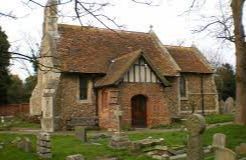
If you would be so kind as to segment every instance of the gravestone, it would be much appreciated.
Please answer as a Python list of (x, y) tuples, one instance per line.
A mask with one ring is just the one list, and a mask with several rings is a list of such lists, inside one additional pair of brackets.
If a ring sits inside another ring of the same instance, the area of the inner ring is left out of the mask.
[(213, 135), (213, 142), (212, 146), (215, 147), (219, 147), (224, 148), (226, 144), (226, 136), (225, 135), (220, 133), (217, 133)]
[(25, 151), (25, 152), (29, 152), (32, 151), (32, 144), (29, 138), (25, 137), (23, 138), (25, 139), (21, 139), (21, 140), (17, 142), (17, 148), (18, 148)]
[(226, 141), (226, 137), (225, 135), (220, 133), (216, 133), (213, 137), (213, 145), (212, 145), (214, 149), (215, 155), (215, 160), (236, 160), (236, 154), (231, 150), (225, 147)]
[(1, 116), (1, 123), (4, 123), (5, 121), (4, 116)]
[(82, 126), (76, 126), (75, 129), (75, 136), (80, 140), (83, 142), (87, 142), (87, 134), (86, 127)]
[(119, 105), (115, 106), (117, 107), (114, 113), (116, 118), (116, 122), (117, 128), (116, 126), (117, 131), (115, 132), (114, 133), (111, 138), (109, 145), (110, 147), (118, 149), (128, 148), (129, 147), (131, 143), (128, 138), (128, 137), (125, 133), (121, 131), (121, 121), (122, 113), (124, 113), (120, 110), (120, 106)]
[(52, 158), (51, 147), (51, 143), (50, 134), (45, 132), (41, 132), (43, 133), (39, 133), (37, 137), (37, 154), (42, 158)]
[(241, 154), (246, 154), (246, 143), (241, 143), (240, 145), (235, 148), (236, 153)]
[(225, 102), (224, 113), (233, 113), (235, 108), (235, 103), (233, 98), (232, 97), (228, 97)]
[(188, 139), (187, 148), (188, 146), (187, 153), (187, 159), (190, 160), (200, 160), (204, 159), (203, 147), (202, 140), (202, 134), (204, 133), (206, 126), (205, 120), (204, 117), (198, 114), (193, 114), (188, 117), (186, 123), (186, 127), (188, 131), (189, 137), (188, 135)]
[(220, 114), (223, 114), (224, 113), (225, 103), (223, 100), (220, 100), (219, 105), (220, 105), (219, 110)]
[(75, 155), (71, 155), (66, 157), (66, 160), (84, 160), (84, 158), (81, 154), (77, 154)]

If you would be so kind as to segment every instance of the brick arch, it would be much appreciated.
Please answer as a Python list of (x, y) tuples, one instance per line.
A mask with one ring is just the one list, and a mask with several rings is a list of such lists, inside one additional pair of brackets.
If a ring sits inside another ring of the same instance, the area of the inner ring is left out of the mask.
[(139, 94), (132, 96), (131, 101), (131, 111), (132, 127), (147, 127), (147, 103), (148, 97), (144, 95), (140, 94)]

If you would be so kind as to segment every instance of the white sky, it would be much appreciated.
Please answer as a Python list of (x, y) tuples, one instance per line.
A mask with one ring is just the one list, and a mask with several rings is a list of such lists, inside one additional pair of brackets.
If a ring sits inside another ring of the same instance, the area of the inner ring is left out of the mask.
[[(218, 14), (218, 5), (217, 0), (207, 1), (210, 3), (205, 4), (202, 10), (196, 11), (189, 14), (191, 15), (186, 15), (180, 16), (189, 6), (188, 0), (153, 0), (161, 5), (157, 7), (151, 7), (134, 3), (129, 0), (110, 0), (115, 5), (104, 9), (104, 13), (110, 17), (115, 17), (118, 24), (124, 25), (126, 30), (140, 31), (145, 32), (149, 32), (149, 25), (154, 25), (153, 29), (164, 44), (191, 46), (193, 44), (197, 46), (206, 56), (211, 57), (218, 56), (218, 52), (221, 61), (230, 63), (234, 65), (235, 63), (235, 59), (233, 45), (223, 45), (223, 49), (221, 46), (220, 41), (216, 40), (205, 33), (201, 34), (192, 34), (192, 30), (196, 29), (199, 26), (206, 23), (200, 16), (202, 15), (209, 16)], [(29, 0), (13, 0), (3, 1), (0, 2), (0, 12), (11, 12), (19, 17), (21, 17), (16, 20), (4, 17), (0, 17), (0, 25), (8, 36), (12, 46), (11, 49), (17, 52), (25, 53), (30, 50), (29, 48), (29, 44), (35, 48), (35, 43), (40, 43), (42, 31), (43, 13), (43, 8), (30, 3), (29, 7), (24, 4)], [(31, 65), (27, 63), (13, 62), (14, 65), (10, 68), (13, 74), (18, 74), (23, 79), (29, 75), (25, 68), (31, 68)], [(89, 25), (93, 25), (101, 27), (102, 26), (91, 17), (85, 17), (84, 24)], [(72, 6), (67, 5), (67, 6), (60, 7), (64, 14), (72, 14)], [(60, 18), (59, 22), (73, 24), (79, 23), (66, 18)], [(44, 5), (47, 0), (36, 0)], [(113, 26), (108, 22), (108, 26)], [(196, 15), (192, 14), (196, 12)], [(228, 2), (227, 6), (229, 6)]]

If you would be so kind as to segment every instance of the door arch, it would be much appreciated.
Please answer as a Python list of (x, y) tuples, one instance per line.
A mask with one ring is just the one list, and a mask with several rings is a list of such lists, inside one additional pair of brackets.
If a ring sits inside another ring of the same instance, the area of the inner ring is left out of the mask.
[(136, 95), (131, 98), (131, 103), (132, 119), (132, 127), (147, 127), (147, 98), (145, 96), (141, 95)]

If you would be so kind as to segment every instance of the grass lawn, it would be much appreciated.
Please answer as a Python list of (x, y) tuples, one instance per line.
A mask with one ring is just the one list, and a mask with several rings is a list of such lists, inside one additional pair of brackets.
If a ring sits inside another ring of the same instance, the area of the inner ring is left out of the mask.
[(34, 129), (38, 129), (40, 128), (40, 124), (29, 122), (17, 117), (12, 117), (14, 118), (9, 118), (5, 120), (5, 123), (1, 123), (0, 121), (0, 131), (3, 130), (10, 130), (14, 128), (23, 128)]
[[(133, 153), (127, 150), (121, 150), (119, 151), (108, 147), (108, 139), (102, 139), (96, 142), (101, 144), (101, 145), (90, 143), (81, 143), (73, 136), (54, 135), (52, 138), (52, 146), (53, 160), (60, 160), (64, 159), (68, 155), (80, 153), (86, 157), (86, 160), (94, 160), (98, 157), (117, 157), (124, 160), (151, 160), (151, 158), (142, 155), (138, 153)], [(223, 133), (227, 135), (227, 146), (233, 150), (239, 143), (246, 142), (246, 127), (237, 125), (226, 125), (224, 126), (220, 126), (216, 128), (212, 128), (207, 130), (204, 135), (204, 144), (209, 146), (212, 142), (212, 137), (214, 133)], [(9, 143), (17, 136), (21, 137), (28, 136), (32, 141), (35, 149), (35, 145), (36, 137), (32, 135), (23, 135), (0, 133), (0, 141), (5, 143), (4, 149), (0, 149), (0, 159), (15, 160), (38, 160), (38, 158), (35, 154), (35, 150), (31, 153), (26, 153), (18, 149), (14, 146)], [(154, 138), (164, 138), (167, 146), (173, 147), (183, 145), (185, 141), (187, 136), (185, 132), (153, 132), (150, 131), (142, 133), (129, 132), (129, 138), (132, 140), (137, 140), (149, 137), (150, 136)], [(213, 160), (210, 158), (206, 160)]]
[(206, 122), (208, 124), (214, 124), (218, 123), (231, 122), (234, 120), (234, 116), (231, 114), (217, 115), (219, 114), (212, 114), (214, 115), (209, 115), (205, 116)]

